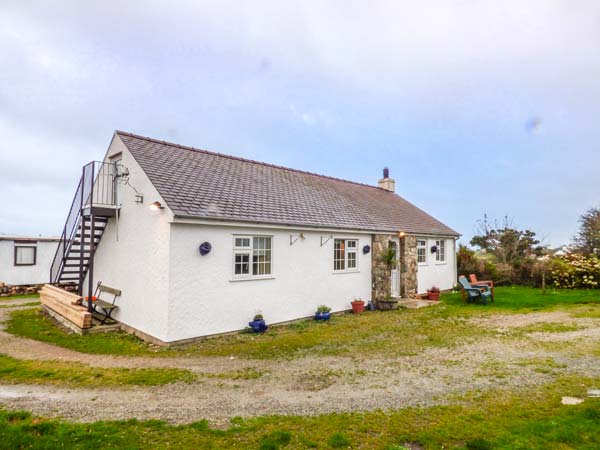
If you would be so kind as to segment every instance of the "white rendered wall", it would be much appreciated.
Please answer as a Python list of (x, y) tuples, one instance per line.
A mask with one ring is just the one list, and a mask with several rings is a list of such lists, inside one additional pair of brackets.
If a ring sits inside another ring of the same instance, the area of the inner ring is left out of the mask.
[[(301, 231), (258, 228), (238, 228), (221, 225), (173, 224), (171, 229), (169, 320), (167, 340), (172, 341), (243, 329), (258, 311), (262, 312), (267, 323), (276, 323), (312, 315), (318, 305), (326, 304), (336, 311), (351, 309), (350, 302), (355, 296), (369, 302), (371, 293), (371, 254), (364, 255), (361, 250), (365, 244), (371, 245), (371, 236), (367, 234), (333, 234), (334, 238), (345, 238), (358, 239), (358, 272), (333, 273), (333, 238), (321, 247), (321, 236), (327, 240), (331, 232), (303, 231), (305, 238), (290, 245), (290, 234), (297, 236)], [(235, 234), (272, 235), (272, 279), (233, 281), (233, 238)], [(204, 241), (211, 243), (212, 251), (207, 255), (201, 256), (197, 247)]]
[[(37, 241), (37, 251), (36, 264), (29, 266), (14, 266), (14, 241), (10, 240), (0, 240), (0, 282), (15, 285), (24, 285), (48, 283), (50, 277), (49, 273), (51, 264), (58, 245), (57, 241)], [(35, 238), (26, 238), (29, 240), (35, 240)]]
[[(117, 220), (111, 217), (96, 252), (94, 271), (94, 286), (99, 280), (109, 286), (122, 290), (122, 296), (116, 301), (119, 308), (114, 315), (116, 319), (143, 332), (162, 340), (166, 340), (167, 334), (168, 290), (170, 221), (173, 215), (168, 208), (157, 211), (150, 210), (148, 204), (158, 201), (165, 203), (118, 136), (114, 136), (106, 158), (122, 151), (122, 163), (130, 172), (129, 183), (144, 195), (144, 204), (135, 203), (135, 193), (131, 187), (120, 185), (122, 204), (117, 231)], [(86, 280), (84, 295), (88, 293)]]
[(435, 260), (436, 255), (430, 251), (431, 247), (435, 245), (437, 240), (443, 238), (434, 238), (418, 237), (417, 239), (423, 239), (427, 241), (426, 251), (427, 257), (427, 264), (419, 263), (417, 276), (418, 286), (418, 293), (423, 294), (434, 285), (444, 290), (453, 288), (457, 284), (456, 268), (455, 245), (455, 239), (451, 238), (445, 238), (445, 262), (439, 262)]

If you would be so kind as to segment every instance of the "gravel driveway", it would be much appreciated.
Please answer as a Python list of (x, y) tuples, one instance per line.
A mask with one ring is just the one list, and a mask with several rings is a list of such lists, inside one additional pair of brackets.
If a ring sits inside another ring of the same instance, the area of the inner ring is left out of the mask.
[[(21, 359), (57, 360), (77, 362), (100, 367), (170, 367), (187, 368), (198, 374), (198, 380), (189, 384), (179, 383), (156, 387), (95, 389), (15, 384), (0, 384), (0, 406), (29, 410), (36, 414), (64, 418), (76, 421), (91, 421), (103, 419), (163, 419), (176, 424), (207, 419), (217, 426), (226, 425), (231, 417), (273, 414), (306, 415), (336, 412), (424, 406), (446, 403), (469, 391), (502, 387), (511, 388), (525, 387), (545, 383), (561, 375), (573, 373), (600, 378), (600, 360), (581, 351), (578, 357), (539, 345), (549, 339), (558, 339), (566, 333), (532, 333), (524, 339), (512, 339), (506, 336), (507, 330), (537, 323), (564, 321), (580, 327), (569, 339), (585, 341), (587, 346), (600, 343), (600, 319), (580, 319), (549, 313), (500, 315), (474, 320), (473, 325), (497, 331), (497, 335), (452, 348), (432, 348), (414, 356), (401, 356), (391, 359), (359, 357), (305, 357), (288, 361), (248, 360), (220, 357), (187, 357), (165, 358), (89, 355), (0, 332), (0, 352)], [(263, 375), (253, 379), (235, 379), (221, 375), (250, 367)], [(554, 361), (550, 369), (540, 370), (540, 361)], [(4, 321), (10, 309), (0, 309), (0, 322)]]

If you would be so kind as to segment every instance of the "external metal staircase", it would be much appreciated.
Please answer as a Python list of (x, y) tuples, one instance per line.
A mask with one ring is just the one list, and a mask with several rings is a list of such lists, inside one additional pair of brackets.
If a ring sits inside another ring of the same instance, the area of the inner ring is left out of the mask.
[[(72, 284), (76, 286), (79, 295), (83, 295), (84, 281), (89, 271), (89, 297), (93, 291), (93, 269), (94, 255), (97, 247), (101, 240), (110, 217), (118, 215), (118, 189), (119, 167), (113, 163), (106, 163), (94, 161), (83, 167), (82, 173), (50, 270), (50, 282), (54, 284)], [(92, 302), (88, 302), (90, 309)]]

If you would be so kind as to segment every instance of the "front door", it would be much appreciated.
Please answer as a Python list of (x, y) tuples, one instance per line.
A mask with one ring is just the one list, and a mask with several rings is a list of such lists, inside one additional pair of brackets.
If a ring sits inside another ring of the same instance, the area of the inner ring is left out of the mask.
[(391, 295), (394, 299), (400, 297), (400, 276), (398, 268), (399, 261), (398, 260), (399, 256), (398, 247), (398, 243), (395, 239), (388, 242), (390, 247), (394, 250), (396, 263), (391, 269), (390, 279), (391, 291)]

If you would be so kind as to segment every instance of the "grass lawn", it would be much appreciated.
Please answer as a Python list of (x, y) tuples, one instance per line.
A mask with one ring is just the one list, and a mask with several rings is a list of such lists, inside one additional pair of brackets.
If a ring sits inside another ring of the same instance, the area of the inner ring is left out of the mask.
[(167, 349), (150, 346), (134, 336), (122, 332), (81, 335), (67, 332), (60, 328), (47, 316), (42, 313), (41, 309), (33, 309), (19, 310), (12, 312), (11, 317), (7, 323), (6, 331), (15, 335), (50, 343), (84, 353), (123, 355), (146, 355), (161, 352), (171, 354), (172, 352)]
[[(38, 301), (34, 301), (30, 302), (24, 303), (18, 305), (18, 307), (31, 307), (40, 305), (40, 302)], [(15, 308), (16, 305), (12, 304), (0, 304), (0, 308), (4, 309), (11, 308)]]
[(0, 440), (6, 448), (51, 449), (141, 448), (156, 449), (176, 448), (187, 449), (333, 449), (337, 448), (399, 450), (407, 443), (420, 445), (426, 449), (462, 449), (475, 450), (498, 449), (600, 449), (600, 399), (586, 399), (582, 404), (571, 406), (561, 405), (560, 400), (564, 395), (585, 397), (587, 388), (597, 386), (598, 380), (570, 377), (532, 390), (519, 392), (494, 391), (483, 394), (474, 393), (455, 405), (344, 414), (330, 414), (311, 417), (285, 416), (272, 416), (247, 419), (233, 418), (228, 429), (213, 429), (204, 421), (178, 426), (170, 425), (160, 421), (118, 421), (78, 424), (31, 417), (28, 413), (0, 411)]
[(137, 385), (149, 386), (162, 385), (179, 381), (190, 382), (197, 378), (191, 371), (179, 369), (157, 369), (97, 368), (75, 363), (68, 363), (56, 361), (42, 361), (20, 360), (0, 354), (0, 381), (7, 382), (45, 384), (57, 384), (62, 386), (87, 387), (99, 387)]
[(459, 293), (443, 294), (441, 305), (415, 310), (400, 310), (388, 312), (366, 312), (359, 316), (348, 314), (336, 315), (328, 322), (303, 321), (284, 326), (272, 327), (267, 333), (260, 335), (242, 333), (208, 339), (199, 343), (182, 347), (162, 348), (147, 345), (135, 337), (122, 333), (94, 334), (82, 336), (66, 333), (55, 326), (52, 321), (37, 310), (14, 311), (7, 325), (7, 331), (14, 334), (51, 343), (82, 352), (105, 354), (173, 356), (184, 354), (224, 356), (258, 359), (293, 358), (307, 354), (316, 355), (373, 355), (384, 356), (413, 355), (431, 347), (451, 347), (493, 332), (470, 324), (467, 319), (477, 316), (504, 313), (524, 313), (535, 311), (564, 309), (577, 316), (600, 317), (600, 290), (548, 290), (544, 296), (540, 290), (522, 287), (498, 287), (496, 291), (496, 302), (486, 305), (463, 303)]
[(0, 301), (12, 300), (29, 299), (27, 298), (35, 299), (39, 299), (39, 294), (23, 294), (21, 295), (17, 295), (4, 297), (0, 297)]

